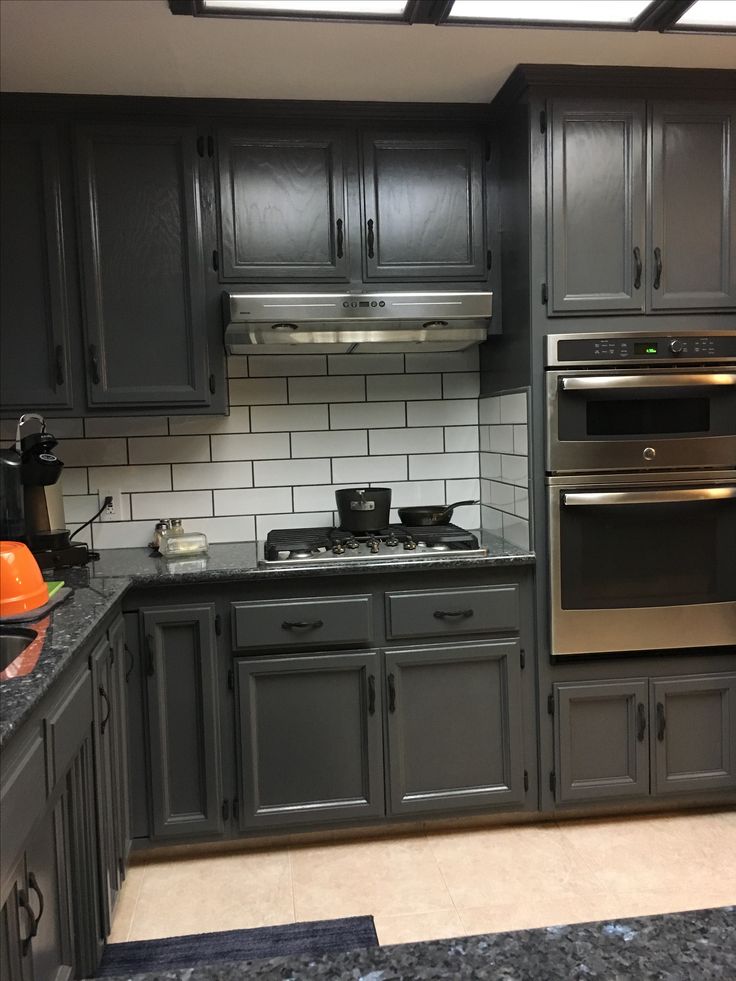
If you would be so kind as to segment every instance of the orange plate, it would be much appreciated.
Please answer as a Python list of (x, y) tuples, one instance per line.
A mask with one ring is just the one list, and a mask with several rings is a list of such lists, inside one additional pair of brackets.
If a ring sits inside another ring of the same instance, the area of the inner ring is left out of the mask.
[(34, 610), (48, 602), (48, 588), (37, 562), (26, 545), (18, 542), (0, 541), (0, 619)]

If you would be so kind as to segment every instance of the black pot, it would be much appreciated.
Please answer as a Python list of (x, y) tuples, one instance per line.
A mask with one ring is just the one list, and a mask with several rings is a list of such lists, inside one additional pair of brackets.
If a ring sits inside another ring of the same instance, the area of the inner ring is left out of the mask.
[(391, 488), (361, 488), (339, 489), (335, 492), (340, 521), (340, 529), (353, 532), (376, 532), (387, 528), (390, 522)]
[(402, 524), (412, 527), (422, 527), (434, 525), (449, 525), (454, 509), (462, 506), (479, 504), (478, 500), (468, 500), (448, 505), (426, 506), (417, 506), (398, 509), (399, 518)]

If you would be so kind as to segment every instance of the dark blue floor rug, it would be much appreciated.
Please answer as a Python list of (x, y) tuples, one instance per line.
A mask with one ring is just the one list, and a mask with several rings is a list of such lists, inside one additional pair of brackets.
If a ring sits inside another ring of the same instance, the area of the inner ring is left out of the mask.
[(154, 940), (111, 944), (106, 947), (97, 977), (135, 974), (144, 972), (173, 970), (222, 961), (242, 961), (291, 955), (319, 956), (331, 952), (342, 952), (379, 945), (372, 916), (352, 917), (258, 928), (191, 935)]

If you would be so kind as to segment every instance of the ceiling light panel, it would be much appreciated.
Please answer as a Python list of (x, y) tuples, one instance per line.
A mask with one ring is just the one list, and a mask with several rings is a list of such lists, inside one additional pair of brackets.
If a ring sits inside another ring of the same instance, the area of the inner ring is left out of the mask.
[(677, 26), (736, 28), (736, 0), (697, 0), (676, 22)]
[(342, 16), (347, 15), (375, 16), (380, 17), (401, 16), (405, 11), (407, 0), (203, 0), (204, 10), (227, 12), (233, 12), (312, 15), (317, 14)]
[(651, 4), (653, 0), (553, 0), (486, 0), (456, 0), (449, 14), (449, 19), (486, 20), (497, 21), (565, 23), (581, 23), (632, 24)]

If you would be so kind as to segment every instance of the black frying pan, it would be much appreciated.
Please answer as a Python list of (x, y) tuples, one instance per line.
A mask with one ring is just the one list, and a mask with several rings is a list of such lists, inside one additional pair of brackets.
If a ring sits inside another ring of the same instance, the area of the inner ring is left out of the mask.
[(421, 527), (435, 525), (449, 525), (454, 509), (462, 506), (479, 504), (479, 500), (468, 500), (447, 505), (425, 506), (417, 506), (398, 509), (399, 518), (402, 524), (412, 527)]

